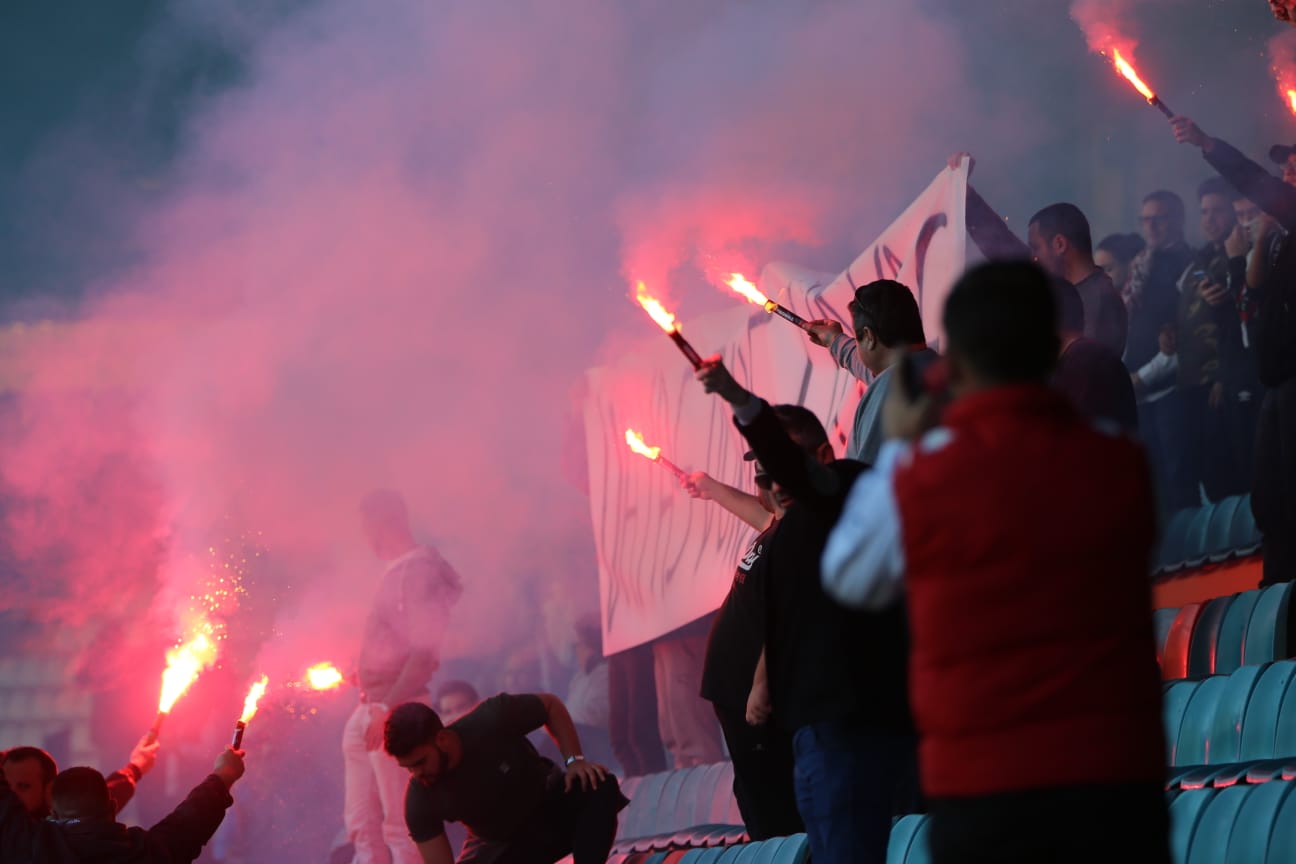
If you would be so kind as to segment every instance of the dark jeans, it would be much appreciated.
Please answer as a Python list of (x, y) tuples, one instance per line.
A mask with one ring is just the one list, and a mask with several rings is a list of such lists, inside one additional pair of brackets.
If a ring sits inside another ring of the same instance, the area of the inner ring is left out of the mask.
[(931, 861), (935, 864), (1000, 864), (1051, 862), (1055, 864), (1089, 864), (1096, 861), (1127, 861), (1142, 864), (1170, 864), (1168, 834), (1169, 822), (1165, 794), (1159, 784), (1070, 786), (966, 798), (934, 798), (929, 801)]
[(627, 777), (635, 777), (666, 770), (666, 759), (657, 718), (658, 712), (652, 644), (647, 644), (609, 655), (609, 727), (610, 745)]
[(715, 710), (730, 756), (734, 773), (734, 794), (747, 831), (752, 840), (761, 840), (800, 833), (805, 830), (798, 810), (793, 780), (794, 760), (791, 736), (770, 723), (756, 728), (746, 723), (745, 712), (714, 705)]
[(1256, 435), (1255, 466), (1251, 504), (1256, 523), (1263, 535), (1264, 572), (1262, 585), (1296, 580), (1296, 380), (1287, 382), (1278, 389), (1266, 392), (1260, 409)]
[(572, 854), (574, 864), (604, 864), (610, 852), (617, 828), (617, 815), (629, 802), (620, 792), (616, 778), (611, 775), (594, 790), (583, 790), (578, 787), (564, 792), (563, 773), (557, 770), (551, 777), (544, 801), (535, 815), (507, 841), (483, 841), (470, 834), (459, 860), (460, 864), (551, 864)]
[(916, 739), (912, 736), (874, 732), (846, 722), (828, 721), (802, 727), (793, 734), (796, 796), (815, 864), (884, 863), (893, 816), (908, 810), (907, 803), (913, 799), (916, 774)]
[(1138, 405), (1140, 432), (1156, 478), (1162, 512), (1169, 515), (1180, 509), (1200, 506), (1201, 494), (1198, 487), (1201, 479), (1204, 389), (1199, 387), (1188, 390), (1176, 389), (1154, 402), (1143, 402)]

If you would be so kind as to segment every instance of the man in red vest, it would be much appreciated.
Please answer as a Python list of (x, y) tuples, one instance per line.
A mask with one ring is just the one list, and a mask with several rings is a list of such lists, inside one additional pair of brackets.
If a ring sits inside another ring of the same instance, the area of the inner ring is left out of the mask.
[[(1156, 532), (1153, 495), (1145, 454), (1130, 438), (1087, 422), (1048, 382), (1058, 355), (1057, 313), (1046, 275), (1032, 263), (1007, 261), (974, 268), (955, 286), (943, 310), (948, 349), (944, 387), (931, 375), (905, 374), (883, 410), (887, 438), (874, 469), (857, 480), (822, 556), (824, 587), (839, 603), (880, 610), (906, 596), (911, 630), (910, 695), (920, 739), (921, 779), (929, 804), (933, 861), (1089, 861), (1109, 858), (1168, 863), (1163, 741), (1148, 572)], [(931, 389), (951, 399), (938, 428), (930, 429)]]

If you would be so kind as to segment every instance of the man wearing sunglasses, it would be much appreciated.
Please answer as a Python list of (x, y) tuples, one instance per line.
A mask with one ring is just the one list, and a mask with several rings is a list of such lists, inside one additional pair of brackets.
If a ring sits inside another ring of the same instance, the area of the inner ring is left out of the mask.
[(904, 609), (895, 607), (878, 614), (852, 612), (827, 597), (820, 580), (820, 557), (852, 483), (867, 467), (856, 460), (837, 460), (824, 428), (811, 411), (796, 405), (770, 406), (738, 384), (717, 356), (706, 361), (696, 375), (708, 392), (718, 394), (733, 406), (736, 423), (768, 477), (769, 495), (786, 511), (768, 548), (765, 647), (756, 676), (767, 675), (770, 712), (754, 711), (749, 720), (770, 720), (792, 737), (796, 801), (810, 841), (812, 859), (822, 862), (884, 862), (893, 814), (911, 806), (916, 768), (915, 741), (906, 693), (907, 629)]

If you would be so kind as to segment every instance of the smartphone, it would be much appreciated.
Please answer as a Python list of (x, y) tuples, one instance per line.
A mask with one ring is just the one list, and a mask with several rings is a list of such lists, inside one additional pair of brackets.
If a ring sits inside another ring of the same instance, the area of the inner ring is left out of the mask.
[(947, 373), (943, 358), (931, 350), (905, 354), (901, 360), (899, 372), (901, 384), (909, 401), (916, 401), (925, 395), (941, 400), (947, 392)]

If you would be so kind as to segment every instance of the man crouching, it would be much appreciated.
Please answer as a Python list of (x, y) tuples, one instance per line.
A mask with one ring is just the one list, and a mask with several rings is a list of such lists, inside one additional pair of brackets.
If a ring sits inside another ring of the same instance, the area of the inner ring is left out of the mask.
[[(397, 706), (385, 724), (384, 749), (412, 774), (405, 800), (406, 824), (425, 864), (450, 864), (455, 860), (444, 830), (445, 821), (462, 822), (470, 832), (459, 860), (463, 864), (552, 864), (570, 854), (575, 864), (603, 864), (608, 857), (617, 829), (617, 814), (628, 804), (615, 779), (603, 766), (584, 760), (576, 729), (564, 704), (552, 694), (520, 695), (501, 694), (486, 700), (465, 716), (446, 727), (433, 709), (422, 703), (407, 703)], [(526, 736), (543, 725), (565, 758), (565, 771), (539, 755)]]

